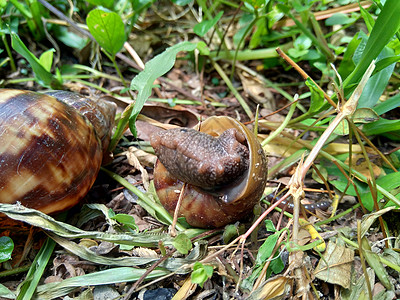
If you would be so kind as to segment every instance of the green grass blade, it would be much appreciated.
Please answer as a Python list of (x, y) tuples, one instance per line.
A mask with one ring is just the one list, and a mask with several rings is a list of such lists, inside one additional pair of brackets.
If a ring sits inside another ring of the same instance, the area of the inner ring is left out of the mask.
[(26, 276), (26, 279), (20, 284), (19, 288), (19, 293), (16, 299), (19, 300), (27, 300), (31, 299), (34, 293), (46, 267), (55, 247), (56, 243), (52, 240), (48, 238), (36, 256)]
[(370, 36), (359, 62), (353, 71), (345, 80), (343, 84), (346, 90), (346, 94), (350, 92), (350, 88), (359, 82), (359, 81), (369, 66), (373, 59), (375, 59), (386, 45), (399, 29), (400, 25), (400, 18), (398, 17), (400, 14), (400, 1), (396, 0), (387, 0), (375, 23)]
[[(51, 283), (43, 285), (38, 287), (38, 294), (37, 299), (54, 299), (65, 295), (73, 291), (77, 288), (88, 286), (93, 286), (110, 284), (135, 281), (139, 279), (147, 270), (145, 269), (139, 269), (127, 267), (122, 267), (120, 268), (115, 268), (85, 275), (69, 278), (61, 282)], [(147, 279), (157, 278), (169, 274), (169, 271), (156, 269), (146, 276)]]
[(48, 87), (59, 88), (62, 84), (56, 80), (51, 73), (46, 70), (41, 64), (39, 60), (25, 45), (16, 33), (11, 33), (12, 45), (13, 49), (21, 55), (28, 61), (32, 68), (35, 74), (35, 76), (39, 84)]

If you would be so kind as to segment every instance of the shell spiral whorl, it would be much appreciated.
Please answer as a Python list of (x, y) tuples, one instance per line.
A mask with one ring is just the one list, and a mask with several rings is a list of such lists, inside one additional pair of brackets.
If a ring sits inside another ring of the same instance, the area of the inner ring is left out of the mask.
[[(54, 92), (52, 96), (29, 91), (6, 89), (0, 89), (0, 203), (15, 203), (19, 201), (22, 205), (49, 213), (59, 212), (75, 205), (84, 197), (94, 182), (102, 162), (103, 151), (108, 145), (108, 140), (111, 133), (115, 111), (115, 104), (111, 103), (106, 104), (107, 109), (97, 110), (94, 105), (89, 109), (84, 105), (78, 104), (94, 112), (90, 113), (80, 112), (67, 102), (72, 98), (81, 103), (88, 102), (85, 98), (69, 92)], [(106, 124), (101, 127), (88, 121), (90, 115), (102, 115), (98, 124)]]

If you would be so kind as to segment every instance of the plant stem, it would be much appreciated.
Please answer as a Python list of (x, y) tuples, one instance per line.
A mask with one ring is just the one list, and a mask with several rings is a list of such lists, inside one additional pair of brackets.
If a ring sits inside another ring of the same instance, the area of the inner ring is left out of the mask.
[[(274, 48), (263, 48), (265, 49), (247, 50), (238, 51), (236, 56), (235, 61), (243, 61), (263, 59), (270, 58), (278, 57), (279, 56)], [(218, 53), (218, 51), (211, 51), (209, 57), (218, 60), (223, 59), (232, 60), (235, 56), (236, 50), (225, 51), (223, 50)], [(281, 47), (285, 52), (293, 44), (289, 43), (281, 46)]]
[(279, 135), (285, 129), (292, 117), (297, 105), (297, 101), (294, 101), (292, 104), (288, 113), (281, 125), (273, 132), (261, 143), (262, 147), (265, 147), (268, 143)]

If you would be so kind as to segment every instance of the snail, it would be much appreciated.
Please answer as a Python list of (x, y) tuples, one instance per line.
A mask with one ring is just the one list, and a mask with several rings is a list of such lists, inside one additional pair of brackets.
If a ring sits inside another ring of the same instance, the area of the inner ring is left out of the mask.
[(267, 161), (263, 150), (255, 135), (243, 124), (229, 117), (210, 117), (200, 124), (200, 130), (183, 128), (171, 129), (154, 133), (150, 138), (150, 142), (158, 158), (154, 171), (154, 183), (157, 194), (163, 206), (172, 213), (175, 209), (180, 193), (182, 193), (182, 203), (178, 213), (192, 226), (205, 228), (220, 227), (233, 222), (239, 220), (249, 213), (262, 196), (267, 181)]
[(107, 151), (117, 105), (111, 102), (90, 100), (72, 92), (57, 91), (46, 94), (28, 91), (9, 89), (0, 89), (0, 203), (15, 203), (19, 202), (24, 206), (36, 209), (48, 214), (63, 211), (77, 204), (88, 192), (95, 180), (101, 165), (103, 156)]

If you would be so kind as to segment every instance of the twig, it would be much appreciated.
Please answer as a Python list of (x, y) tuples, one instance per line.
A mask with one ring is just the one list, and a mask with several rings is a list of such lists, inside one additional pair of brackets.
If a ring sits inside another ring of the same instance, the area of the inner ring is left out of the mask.
[(44, 0), (38, 0), (38, 2), (39, 2), (48, 9), (54, 14), (61, 19), (65, 21), (69, 24), (80, 33), (85, 36), (86, 36), (92, 40), (92, 41), (96, 41), (93, 36), (89, 32), (82, 28), (77, 25), (76, 24), (73, 20), (69, 18), (64, 14), (56, 8)]
[(280, 56), (294, 68), (305, 80), (310, 79), (318, 88), (323, 94), (325, 99), (330, 103), (332, 107), (336, 108), (337, 106), (336, 104), (314, 80), (299, 66), (288, 56), (278, 47), (276, 50)]
[(182, 201), (186, 186), (186, 183), (184, 183), (181, 189), (180, 193), (175, 209), (173, 219), (173, 221), (171, 225), (171, 236), (174, 237), (176, 236), (176, 227), (178, 216)]

